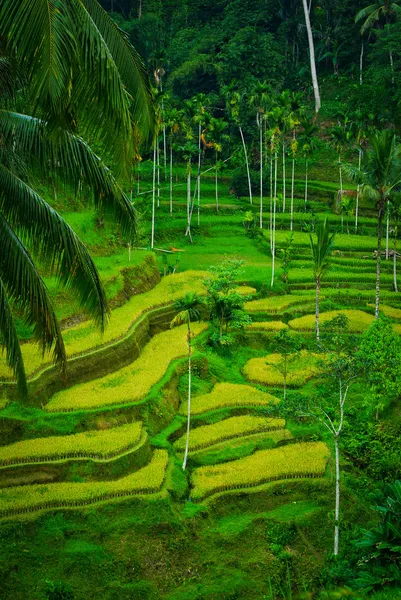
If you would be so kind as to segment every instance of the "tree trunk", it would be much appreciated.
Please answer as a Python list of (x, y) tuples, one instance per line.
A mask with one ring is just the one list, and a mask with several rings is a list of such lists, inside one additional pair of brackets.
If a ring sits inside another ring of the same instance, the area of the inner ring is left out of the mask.
[(339, 551), (339, 520), (340, 498), (340, 473), (339, 450), (339, 444), (338, 435), (335, 435), (335, 468), (336, 472), (335, 479), (335, 519), (334, 542), (334, 556), (337, 556)]
[(380, 278), (381, 258), (382, 236), (383, 202), (381, 201), (379, 209), (378, 221), (377, 240), (377, 249), (376, 272), (376, 286), (375, 309), (375, 318), (378, 319), (379, 317), (380, 291)]
[(160, 157), (159, 142), (157, 138), (157, 207), (161, 206), (160, 205)]
[(393, 266), (393, 277), (394, 291), (398, 293), (397, 278), (396, 262), (397, 260), (397, 228), (395, 228), (394, 237), (394, 245)]
[(239, 126), (239, 129), (242, 141), (244, 152), (246, 165), (248, 181), (249, 192), (250, 204), (254, 203), (253, 202), (252, 197), (252, 189), (251, 182), (249, 165), (247, 151), (244, 137), (243, 133), (242, 128), (243, 127)]
[(286, 398), (287, 380), (287, 355), (285, 355), (284, 360), (284, 364), (283, 383), (283, 399), (285, 402)]
[(166, 131), (166, 127), (164, 122), (163, 124), (163, 143), (164, 163), (164, 181), (168, 180), (167, 179), (167, 148)]
[(339, 177), (340, 185), (341, 199), (343, 195), (343, 187), (342, 172), (341, 155), (340, 153), (339, 155), (338, 161), (339, 167)]
[(215, 188), (216, 208), (216, 213), (218, 213), (219, 209), (219, 204), (218, 185), (218, 154), (216, 150), (216, 158), (215, 177)]
[(393, 54), (391, 49), (389, 52), (390, 63), (391, 67), (392, 79), (392, 83), (394, 86), (395, 81), (394, 76), (394, 71)]
[(270, 245), (270, 249), (272, 246), (272, 221), (273, 189), (273, 158), (271, 155), (270, 160), (270, 206), (269, 221)]
[(187, 182), (187, 231), (186, 233), (188, 234), (191, 241), (192, 243), (191, 228), (191, 159), (190, 157), (188, 161)]
[[(358, 227), (358, 221), (359, 203), (360, 189), (360, 185), (358, 182), (357, 189), (356, 203), (355, 214), (355, 233), (357, 233)], [(359, 148), (358, 167), (360, 171), (361, 168), (362, 152), (362, 148)]]
[(314, 92), (315, 100), (315, 109), (316, 113), (319, 112), (321, 105), (319, 89), (317, 77), (316, 68), (313, 38), (308, 7), (307, 0), (302, 0), (303, 4), (308, 40), (309, 48), (310, 59), (311, 73)]
[(185, 472), (186, 467), (189, 449), (190, 424), (191, 406), (191, 335), (190, 326), (188, 322), (188, 390), (187, 413), (187, 424), (186, 441), (184, 457), (182, 468)]
[(263, 134), (262, 121), (260, 121), (260, 229), (264, 228), (263, 227)]
[(290, 221), (290, 231), (293, 231), (293, 226), (294, 206), (294, 190), (295, 170), (295, 160), (293, 157), (292, 166), (292, 172), (291, 193), (291, 203), (290, 214), (291, 212)]
[(155, 248), (154, 247), (155, 227), (155, 212), (156, 190), (155, 188), (156, 184), (156, 145), (154, 146), (153, 161), (153, 179), (152, 202), (152, 212), (151, 235), (151, 249)]
[(140, 162), (138, 163), (137, 178), (137, 193), (139, 197), (140, 191)]
[(316, 298), (315, 319), (315, 323), (316, 339), (318, 342), (320, 338), (319, 321), (319, 308), (320, 292), (320, 288), (321, 284), (320, 277), (316, 277)]
[(387, 208), (386, 213), (387, 211), (386, 218), (386, 240), (385, 257), (387, 261), (389, 257), (389, 228), (390, 224), (389, 213), (389, 201), (387, 201)]
[(169, 176), (170, 182), (170, 216), (172, 216), (173, 210), (173, 154), (172, 143), (170, 143), (170, 178)]
[(306, 204), (308, 200), (308, 161), (306, 158), (305, 175), (305, 212), (306, 210)]
[(142, 16), (142, 0), (139, 0), (138, 13), (138, 20), (140, 20)]
[(364, 44), (363, 37), (361, 43), (360, 62), (360, 85), (362, 85), (363, 81), (363, 64), (364, 48)]
[(282, 164), (283, 174), (282, 172), (283, 178), (283, 203), (282, 210), (283, 214), (285, 212), (286, 204), (286, 171), (285, 150), (285, 142), (283, 138), (282, 158)]
[(201, 127), (201, 123), (199, 123), (198, 142), (198, 150), (199, 154), (198, 159), (198, 163), (197, 184), (197, 201), (198, 199), (197, 208), (197, 219), (198, 227), (200, 224), (200, 190), (201, 168), (201, 132), (202, 134)]
[(276, 152), (275, 159), (275, 177), (274, 190), (273, 207), (272, 230), (272, 244), (271, 248), (272, 258), (272, 269), (271, 284), (272, 288), (274, 284), (275, 268), (275, 243), (276, 231), (275, 233), (276, 225), (276, 216), (277, 196), (276, 198), (277, 190), (277, 172), (278, 158)]

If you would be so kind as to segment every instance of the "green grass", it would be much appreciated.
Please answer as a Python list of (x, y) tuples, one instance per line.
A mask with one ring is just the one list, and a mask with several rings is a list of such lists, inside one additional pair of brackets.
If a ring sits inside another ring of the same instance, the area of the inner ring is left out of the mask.
[[(134, 403), (144, 399), (151, 389), (163, 376), (171, 362), (187, 354), (186, 325), (181, 326), (155, 335), (145, 347), (139, 358), (131, 365), (96, 380), (75, 386), (57, 393), (44, 408), (51, 412), (85, 410), (127, 403)], [(207, 325), (203, 323), (193, 323), (192, 327), (193, 335), (197, 335), (206, 329)]]
[[(348, 331), (352, 333), (360, 333), (366, 331), (374, 320), (374, 316), (365, 312), (358, 310), (347, 310), (341, 310), (324, 312), (319, 315), (319, 323), (322, 328), (326, 322), (327, 323), (340, 314), (344, 315), (349, 319)], [(296, 318), (288, 322), (289, 327), (297, 331), (313, 331), (315, 327), (315, 315), (314, 314)]]

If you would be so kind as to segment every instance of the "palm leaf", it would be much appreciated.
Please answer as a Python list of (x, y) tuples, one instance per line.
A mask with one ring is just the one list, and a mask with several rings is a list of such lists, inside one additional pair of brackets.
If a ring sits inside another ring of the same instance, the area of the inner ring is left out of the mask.
[(136, 214), (132, 205), (115, 180), (110, 170), (81, 137), (59, 128), (49, 131), (46, 122), (31, 116), (4, 110), (0, 110), (0, 128), (3, 144), (7, 147), (9, 156), (12, 151), (27, 162), (33, 162), (36, 168), (40, 167), (47, 175), (49, 169), (48, 164), (59, 165), (58, 169), (62, 174), (63, 181), (69, 181), (75, 184), (83, 179), (92, 189), (94, 193), (95, 206), (103, 208), (112, 213), (121, 226), (122, 233), (127, 235), (132, 242), (137, 231)]
[(34, 326), (34, 336), (39, 342), (43, 352), (50, 349), (54, 346), (54, 357), (56, 362), (64, 367), (66, 363), (66, 357), (64, 345), (59, 325), (50, 299), (47, 290), (36, 269), (27, 251), (4, 218), (0, 214), (0, 243), (2, 250), (0, 257), (0, 275), (7, 294), (7, 298), (12, 302), (13, 306), (24, 314), (26, 323)]
[(6, 348), (6, 360), (8, 365), (15, 374), (17, 381), (19, 390), (22, 396), (26, 397), (28, 392), (27, 389), (26, 379), (21, 350), (15, 325), (12, 313), (7, 297), (6, 290), (0, 277), (0, 330), (1, 342), (3, 349)]
[(95, 318), (103, 329), (108, 310), (106, 298), (95, 266), (86, 248), (63, 218), (51, 207), (29, 186), (3, 165), (0, 165), (0, 211), (11, 227), (18, 232), (23, 242), (34, 249), (36, 254), (47, 263), (52, 272), (56, 273), (61, 283), (67, 288), (73, 285), (81, 298), (81, 306), (87, 309)]

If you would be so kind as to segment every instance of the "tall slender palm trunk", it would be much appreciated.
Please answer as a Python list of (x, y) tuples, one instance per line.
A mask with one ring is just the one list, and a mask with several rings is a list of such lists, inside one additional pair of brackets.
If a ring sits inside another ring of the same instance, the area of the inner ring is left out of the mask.
[(376, 271), (376, 281), (375, 304), (375, 318), (378, 319), (379, 317), (380, 295), (380, 282), (381, 260), (382, 238), (383, 202), (381, 202), (379, 209), (378, 221), (377, 238), (377, 248)]
[(283, 179), (283, 201), (282, 210), (283, 214), (285, 212), (286, 204), (286, 170), (285, 149), (285, 142), (283, 138), (282, 157), (282, 165), (283, 173), (282, 171)]
[(218, 213), (219, 209), (219, 201), (218, 182), (218, 153), (216, 149), (215, 164), (215, 191), (216, 209), (216, 213)]
[(317, 77), (316, 68), (313, 38), (308, 5), (306, 0), (302, 0), (304, 10), (305, 22), (307, 32), (309, 48), (310, 63), (312, 80), (313, 87), (315, 99), (315, 113), (319, 112), (321, 105), (320, 95)]
[(315, 324), (316, 340), (319, 341), (320, 337), (319, 321), (320, 307), (320, 293), (321, 281), (320, 277), (316, 277), (316, 293), (315, 314)]
[(305, 171), (305, 210), (306, 212), (306, 206), (308, 199), (308, 161), (306, 158)]
[(191, 215), (192, 217), (191, 210), (191, 159), (190, 157), (188, 161), (187, 172), (187, 230), (186, 234), (188, 234), (191, 242), (192, 242), (191, 229)]
[(201, 140), (202, 126), (200, 122), (199, 124), (198, 139), (198, 151), (199, 153), (198, 158), (198, 162), (197, 185), (197, 219), (198, 227), (200, 224), (200, 208), (201, 188), (200, 184), (201, 174)]
[(359, 82), (361, 86), (363, 82), (363, 66), (364, 48), (364, 41), (362, 38), (361, 44), (361, 48), (359, 65), (360, 67), (360, 75)]
[(338, 435), (335, 435), (334, 439), (335, 441), (335, 519), (334, 542), (334, 556), (337, 556), (339, 551), (339, 521), (340, 499), (340, 472), (339, 449), (339, 442)]
[(187, 411), (187, 422), (186, 441), (185, 450), (182, 468), (184, 471), (186, 468), (189, 449), (190, 426), (191, 406), (191, 358), (191, 332), (189, 322), (188, 323), (188, 339), (187, 337), (188, 345), (188, 388)]
[(161, 206), (160, 205), (160, 153), (159, 142), (157, 139), (157, 207)]
[(260, 123), (260, 180), (260, 229), (264, 228), (263, 227), (263, 135), (262, 120)]
[(250, 174), (250, 173), (247, 150), (242, 128), (243, 127), (239, 126), (239, 129), (242, 141), (244, 151), (246, 166), (248, 182), (249, 193), (250, 203), (251, 205), (253, 203), (252, 194), (252, 190)]
[(394, 236), (394, 244), (393, 265), (393, 279), (394, 291), (398, 293), (397, 276), (397, 227), (395, 227)]
[(292, 163), (292, 170), (291, 191), (291, 196), (290, 217), (290, 231), (293, 231), (293, 227), (294, 207), (294, 193), (295, 173), (295, 158), (293, 158)]
[(152, 213), (151, 234), (151, 249), (155, 248), (154, 247), (155, 229), (155, 213), (156, 193), (156, 145), (154, 146), (153, 161), (153, 178), (152, 201)]
[(275, 155), (275, 163), (274, 186), (273, 210), (272, 227), (272, 245), (271, 249), (272, 259), (272, 269), (271, 284), (272, 288), (274, 284), (275, 270), (275, 249), (276, 227), (276, 218), (277, 196), (277, 179), (278, 159), (277, 152)]
[(169, 175), (170, 193), (170, 216), (172, 216), (173, 210), (173, 153), (172, 144), (170, 141), (170, 171)]
[(271, 154), (270, 159), (270, 201), (269, 222), (269, 233), (270, 249), (272, 246), (272, 219), (273, 197), (273, 158)]
[[(358, 227), (359, 206), (360, 189), (360, 185), (358, 182), (357, 189), (356, 203), (355, 212), (355, 233), (357, 233)], [(360, 171), (361, 168), (362, 152), (362, 148), (359, 148), (358, 167)]]

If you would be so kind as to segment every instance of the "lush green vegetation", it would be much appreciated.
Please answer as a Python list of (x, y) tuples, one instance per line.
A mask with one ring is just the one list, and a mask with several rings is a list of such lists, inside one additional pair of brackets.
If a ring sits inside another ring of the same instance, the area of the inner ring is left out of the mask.
[(250, 0), (42, 0), (0, 1), (0, 237), (4, 245), (0, 258), (0, 408), (0, 597), (27, 600), (146, 599), (153, 600), (343, 600), (397, 600), (401, 595), (400, 541), (401, 471), (401, 299), (398, 288), (401, 175), (400, 105), (401, 6), (398, 0), (369, 4), (361, 0), (254, 2)]

